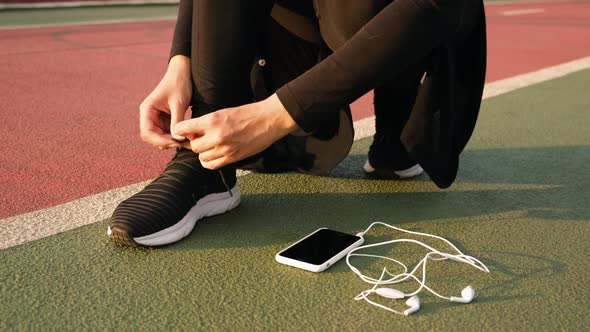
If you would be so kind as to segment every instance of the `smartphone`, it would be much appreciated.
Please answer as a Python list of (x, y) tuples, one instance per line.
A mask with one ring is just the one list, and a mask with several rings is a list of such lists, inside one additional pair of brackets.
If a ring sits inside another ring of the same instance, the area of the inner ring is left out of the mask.
[(277, 262), (291, 266), (314, 272), (320, 272), (326, 269), (348, 254), (353, 249), (363, 244), (364, 240), (362, 237), (348, 234), (325, 228), (320, 228), (302, 239), (276, 254), (275, 258)]

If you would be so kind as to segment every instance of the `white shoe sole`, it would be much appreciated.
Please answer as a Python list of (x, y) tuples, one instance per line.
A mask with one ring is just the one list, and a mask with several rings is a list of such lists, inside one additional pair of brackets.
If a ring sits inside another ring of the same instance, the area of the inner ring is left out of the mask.
[[(173, 243), (178, 241), (190, 234), (194, 227), (197, 221), (205, 217), (217, 215), (224, 213), (236, 207), (240, 204), (241, 198), (239, 190), (236, 184), (231, 190), (231, 194), (228, 192), (210, 194), (200, 199), (182, 219), (172, 226), (152, 234), (140, 237), (133, 238), (133, 240), (139, 244), (147, 246), (158, 246)], [(107, 231), (107, 235), (111, 235), (110, 226)]]
[[(393, 172), (401, 179), (405, 179), (415, 177), (423, 173), (423, 170), (419, 164), (417, 164), (407, 169)], [(364, 171), (369, 174), (375, 172), (375, 168), (371, 165), (369, 161), (367, 160), (363, 167)]]

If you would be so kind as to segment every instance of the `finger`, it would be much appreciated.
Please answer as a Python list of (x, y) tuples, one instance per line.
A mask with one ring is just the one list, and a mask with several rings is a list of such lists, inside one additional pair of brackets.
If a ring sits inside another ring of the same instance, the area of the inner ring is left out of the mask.
[(199, 117), (192, 119), (181, 121), (172, 126), (171, 131), (175, 137), (181, 137), (202, 136), (205, 134), (204, 127)]
[(204, 168), (212, 170), (216, 170), (221, 168), (231, 163), (231, 159), (226, 157), (222, 157), (214, 160), (209, 160), (205, 162), (201, 160), (201, 164)]
[(169, 127), (169, 120), (170, 116), (166, 112), (159, 109), (152, 103), (147, 100), (140, 105), (140, 135), (142, 140), (161, 149), (174, 148), (180, 147), (180, 144), (173, 141), (167, 131)]
[(227, 153), (221, 148), (212, 148), (212, 149), (199, 153), (199, 158), (201, 162), (208, 162), (216, 160), (221, 158), (228, 157), (228, 153)]
[(191, 149), (195, 152), (200, 154), (213, 149), (215, 148), (215, 142), (211, 141), (209, 136), (205, 135), (206, 136), (196, 137), (191, 139), (190, 143)]
[(171, 102), (170, 105), (171, 120), (170, 123), (170, 131), (172, 134), (172, 138), (173, 138), (179, 141), (183, 141), (187, 139), (183, 136), (175, 135), (173, 132), (172, 128), (178, 123), (184, 120), (184, 118), (187, 108), (187, 106), (177, 102)]
[(147, 132), (141, 134), (142, 140), (161, 149), (176, 148), (180, 147), (182, 145), (174, 141), (166, 135), (162, 135), (152, 131)]
[(162, 131), (162, 129), (155, 125), (153, 123), (149, 118), (142, 116), (140, 119), (140, 136), (142, 140), (157, 147), (162, 148), (170, 148), (179, 147), (180, 145), (172, 140), (170, 136)]

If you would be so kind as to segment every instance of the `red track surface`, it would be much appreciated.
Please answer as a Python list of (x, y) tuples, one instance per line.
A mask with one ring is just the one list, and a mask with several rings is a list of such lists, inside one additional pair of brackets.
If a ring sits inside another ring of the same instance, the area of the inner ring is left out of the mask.
[[(0, 120), (0, 218), (6, 217), (56, 205), (78, 198), (148, 179), (157, 175), (172, 153), (161, 152), (141, 142), (138, 136), (138, 105), (156, 84), (165, 68), (173, 25), (172, 21), (149, 22), (7, 30), (0, 30), (0, 95), (3, 107)], [(571, 1), (566, 3), (514, 4), (487, 7), (489, 45), (488, 81), (493, 81), (590, 55), (590, 2)], [(371, 115), (371, 102), (368, 96), (354, 103), (355, 120)], [(543, 13), (507, 17), (500, 15), (502, 11), (526, 8), (543, 8)]]

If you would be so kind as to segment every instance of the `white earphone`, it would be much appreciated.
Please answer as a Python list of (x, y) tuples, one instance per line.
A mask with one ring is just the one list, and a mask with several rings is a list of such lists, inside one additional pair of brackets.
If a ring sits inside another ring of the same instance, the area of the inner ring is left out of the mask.
[(406, 316), (418, 311), (420, 308), (420, 301), (417, 295), (414, 295), (407, 300), (406, 303), (406, 304), (411, 307), (407, 309), (402, 313)]
[(469, 303), (474, 299), (475, 295), (475, 291), (472, 286), (467, 286), (467, 287), (463, 289), (461, 293), (461, 297), (450, 297), (450, 301), (462, 303)]
[[(441, 237), (430, 234), (410, 231), (380, 222), (374, 222), (365, 231), (356, 235), (363, 237), (374, 225), (381, 225), (399, 231), (415, 235), (425, 236), (435, 238), (443, 241), (450, 245), (458, 254), (451, 254), (440, 251), (419, 241), (411, 239), (398, 239), (372, 244), (357, 247), (349, 252), (346, 257), (346, 261), (351, 270), (362, 280), (374, 286), (371, 289), (365, 290), (355, 297), (355, 300), (365, 300), (371, 304), (400, 315), (407, 316), (420, 310), (420, 301), (417, 294), (425, 289), (436, 296), (453, 302), (464, 303), (469, 303), (475, 298), (475, 290), (470, 286), (465, 287), (462, 291), (460, 297), (453, 296), (449, 297), (441, 295), (436, 292), (426, 284), (426, 266), (428, 260), (438, 261), (443, 260), (451, 260), (467, 264), (481, 271), (489, 273), (490, 272), (486, 265), (474, 257), (466, 255), (449, 241)], [(390, 257), (381, 256), (377, 255), (356, 253), (357, 251), (369, 248), (396, 243), (413, 243), (430, 250), (416, 266), (409, 273), (407, 266), (400, 261)], [(350, 261), (350, 257), (361, 257), (369, 257), (383, 259), (393, 262), (401, 266), (404, 271), (399, 274), (392, 274), (384, 267), (379, 280), (362, 274)], [(369, 295), (374, 293), (384, 298), (397, 299), (409, 298), (405, 303), (410, 307), (402, 312), (398, 311), (375, 302), (369, 298)], [(396, 289), (384, 287), (376, 288), (381, 285), (398, 284), (409, 279), (416, 281), (420, 286), (413, 292), (409, 293), (405, 293)], [(421, 279), (415, 275), (420, 267), (422, 267), (422, 277)], [(384, 279), (387, 274), (390, 278)]]

